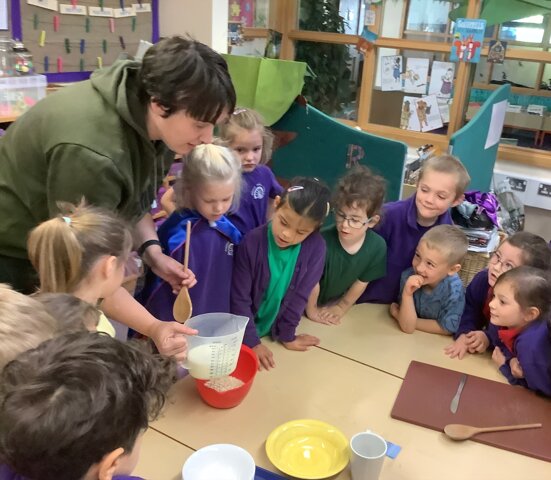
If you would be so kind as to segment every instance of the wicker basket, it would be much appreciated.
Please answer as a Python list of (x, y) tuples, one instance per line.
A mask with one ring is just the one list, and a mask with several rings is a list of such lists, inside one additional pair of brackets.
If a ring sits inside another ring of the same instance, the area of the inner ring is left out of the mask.
[[(475, 275), (482, 270), (487, 267), (491, 254), (491, 253), (468, 252), (462, 263), (462, 267), (459, 273), (459, 277), (460, 277), (464, 286), (467, 287)], [(498, 232), (500, 238), (498, 245), (506, 238), (506, 234), (502, 231)]]

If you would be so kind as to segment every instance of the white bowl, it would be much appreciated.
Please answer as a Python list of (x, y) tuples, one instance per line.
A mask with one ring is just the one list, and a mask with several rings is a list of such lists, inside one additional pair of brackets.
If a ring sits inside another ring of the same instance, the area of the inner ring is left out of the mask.
[(192, 454), (186, 461), (182, 469), (182, 476), (183, 480), (253, 480), (255, 475), (255, 464), (253, 458), (247, 451), (240, 447), (229, 444), (215, 444), (200, 449)]

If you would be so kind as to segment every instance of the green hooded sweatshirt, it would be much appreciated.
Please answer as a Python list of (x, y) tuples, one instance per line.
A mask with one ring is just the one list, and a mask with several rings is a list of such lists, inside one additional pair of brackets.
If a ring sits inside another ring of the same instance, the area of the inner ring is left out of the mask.
[(34, 227), (58, 213), (58, 201), (78, 203), (83, 197), (87, 203), (108, 208), (134, 224), (150, 209), (157, 187), (174, 156), (162, 142), (152, 142), (148, 137), (146, 126), (147, 107), (138, 100), (139, 62), (122, 61), (92, 75), (91, 79), (60, 90), (41, 101), (11, 125), (4, 136), (0, 138), (0, 255), (26, 259), (26, 243), (28, 234)]

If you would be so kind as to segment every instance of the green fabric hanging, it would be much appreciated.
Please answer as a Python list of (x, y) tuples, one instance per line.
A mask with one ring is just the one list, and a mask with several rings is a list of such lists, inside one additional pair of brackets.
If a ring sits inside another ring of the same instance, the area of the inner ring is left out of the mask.
[(261, 113), (267, 125), (271, 125), (281, 118), (288, 110), (297, 96), (301, 93), (304, 82), (304, 77), (306, 70), (306, 63), (248, 56), (243, 56), (224, 54), (224, 58), (228, 64), (230, 74), (236, 90), (238, 105), (256, 110)]
[[(488, 26), (494, 25), (535, 15), (544, 15), (551, 12), (551, 2), (548, 0), (485, 0), (480, 15), (480, 19), (486, 19)], [(450, 12), (449, 18), (452, 20), (459, 18), (465, 18), (467, 7), (467, 0), (461, 0), (462, 5)]]

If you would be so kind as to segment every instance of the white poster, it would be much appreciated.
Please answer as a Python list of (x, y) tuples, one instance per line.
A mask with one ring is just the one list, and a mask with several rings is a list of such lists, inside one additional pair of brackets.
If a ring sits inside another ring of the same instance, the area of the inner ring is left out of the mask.
[(430, 95), (422, 98), (405, 96), (403, 100), (401, 116), (401, 128), (414, 131), (427, 132), (439, 128), (443, 126), (437, 99), (436, 95)]
[(8, 30), (8, 15), (7, 0), (0, 0), (0, 30)]
[(507, 100), (503, 100), (503, 101), (496, 103), (492, 106), (491, 122), (490, 123), (484, 148), (487, 149), (497, 144), (500, 140), (506, 113), (507, 107)]
[(416, 93), (425, 94), (427, 90), (427, 85), (429, 65), (429, 59), (421, 58), (407, 58), (406, 68), (403, 77), (403, 91), (410, 93)]
[(401, 81), (402, 69), (402, 56), (383, 56), (381, 59), (381, 91), (393, 91), (402, 89)]
[(440, 97), (451, 98), (455, 69), (455, 64), (450, 62), (446, 62), (434, 61), (432, 64), (431, 77), (428, 92), (429, 95), (434, 94)]

